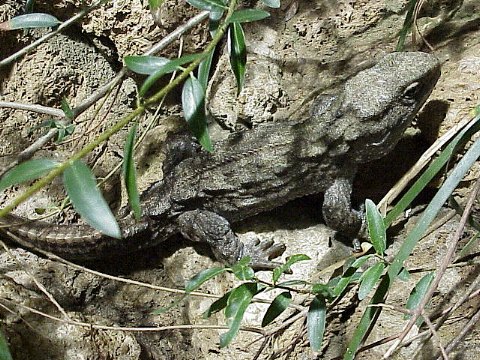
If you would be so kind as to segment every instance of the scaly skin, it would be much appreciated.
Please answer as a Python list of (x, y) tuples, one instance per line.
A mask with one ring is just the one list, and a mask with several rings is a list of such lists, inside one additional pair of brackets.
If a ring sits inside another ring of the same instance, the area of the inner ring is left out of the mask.
[(164, 179), (152, 185), (141, 197), (144, 215), (138, 223), (129, 216), (119, 221), (123, 236), (119, 239), (110, 238), (85, 225), (52, 225), (39, 222), (29, 222), (11, 215), (0, 220), (0, 224), (9, 226), (5, 233), (24, 246), (46, 250), (67, 258), (90, 259), (153, 246), (180, 232), (189, 239), (209, 243), (217, 259), (230, 263), (245, 255), (251, 255), (256, 268), (272, 267), (268, 259), (284, 251), (283, 245), (255, 242), (243, 245), (231, 230), (229, 224), (280, 206), (293, 199), (314, 193), (325, 192), (323, 212), (326, 223), (334, 229), (350, 237), (357, 236), (363, 225), (363, 214), (351, 207), (350, 196), (353, 179), (358, 165), (379, 158), (391, 151), (428, 97), (440, 75), (440, 67), (434, 56), (424, 53), (390, 53), (373, 67), (359, 73), (350, 79), (337, 94), (320, 96), (314, 103), (310, 117), (302, 121), (285, 121), (262, 125), (248, 131), (233, 133), (224, 141), (217, 142), (213, 153), (200, 152), (189, 140), (179, 139), (170, 144), (173, 159), (182, 153), (181, 157), (168, 164), (168, 172)]

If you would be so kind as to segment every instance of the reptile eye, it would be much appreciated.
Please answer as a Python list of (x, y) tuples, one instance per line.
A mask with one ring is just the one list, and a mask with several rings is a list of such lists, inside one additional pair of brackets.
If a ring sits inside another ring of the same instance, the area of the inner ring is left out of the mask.
[(415, 100), (417, 97), (418, 92), (421, 87), (419, 82), (415, 82), (411, 84), (404, 90), (403, 97), (403, 99), (407, 101), (407, 102), (411, 102)]

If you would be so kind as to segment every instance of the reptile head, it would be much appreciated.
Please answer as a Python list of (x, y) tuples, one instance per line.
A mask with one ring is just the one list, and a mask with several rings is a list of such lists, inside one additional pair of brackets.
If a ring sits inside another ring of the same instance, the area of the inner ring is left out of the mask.
[(433, 55), (420, 52), (406, 52), (402, 53), (393, 53), (386, 56), (373, 67), (361, 72), (346, 82), (343, 101), (340, 111), (344, 116), (350, 119), (348, 127), (344, 129), (344, 139), (351, 146), (353, 155), (357, 162), (366, 162), (383, 156), (392, 150), (420, 108), (428, 98), (440, 75), (440, 66), (437, 59)]

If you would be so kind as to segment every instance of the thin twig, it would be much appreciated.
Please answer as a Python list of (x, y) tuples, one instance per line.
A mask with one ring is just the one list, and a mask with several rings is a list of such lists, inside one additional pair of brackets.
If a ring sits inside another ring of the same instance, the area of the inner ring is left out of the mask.
[(450, 243), (446, 253), (440, 264), (433, 281), (428, 290), (415, 310), (414, 313), (409, 322), (405, 327), (398, 339), (389, 349), (385, 354), (383, 358), (388, 358), (397, 349), (399, 344), (404, 340), (432, 297), (449, 265), (454, 258), (455, 250), (463, 232), (477, 195), (480, 190), (480, 177), (476, 182), (470, 194), (459, 224), (453, 238)]
[[(109, 92), (120, 83), (129, 70), (125, 65), (111, 81), (97, 89), (98, 90), (73, 109), (72, 108), (73, 118), (77, 117)], [(209, 11), (203, 11), (182, 25), (178, 27), (155, 45), (145, 52), (144, 55), (151, 55), (160, 51), (177, 39), (183, 34), (207, 18), (208, 18)], [(58, 129), (53, 128), (21, 152), (16, 159), (0, 171), (0, 177), (8, 171), (20, 163), (32, 157), (34, 153), (41, 148), (57, 134)], [(33, 105), (5, 102), (0, 102), (0, 106), (11, 107), (24, 110), (33, 111), (41, 113), (45, 113), (63, 118), (60, 121), (67, 125), (71, 121), (64, 116), (64, 112), (58, 109), (45, 107), (38, 105)]]
[[(143, 55), (152, 55), (162, 50), (171, 43), (179, 38), (186, 32), (203, 21), (208, 18), (209, 12), (207, 11), (203, 11), (182, 25), (178, 27), (155, 45), (145, 52)], [(72, 110), (75, 116), (77, 116), (84, 111), (101, 98), (112, 88), (119, 84), (128, 71), (128, 67), (124, 66), (115, 77), (109, 82), (101, 87), (93, 94), (83, 102)]]
[(398, 181), (382, 199), (377, 206), (381, 213), (385, 215), (388, 205), (394, 201), (407, 186), (411, 180), (417, 176), (424, 167), (426, 167), (434, 155), (452, 138), (462, 129), (472, 121), (471, 117), (463, 119), (457, 124), (450, 129), (441, 137), (434, 142), (421, 156), (412, 168)]
[(0, 63), (0, 69), (4, 66), (8, 65), (22, 56), (26, 54), (57, 34), (66, 28), (82, 18), (90, 12), (101, 5), (108, 0), (99, 0), (99, 1), (81, 11), (75, 15), (71, 18), (62, 23), (54, 30), (48, 33), (32, 43), (26, 46), (17, 52), (4, 59)]
[[(477, 291), (473, 293), (466, 297), (462, 297), (462, 301), (458, 301), (455, 305), (450, 307), (442, 312), (442, 317), (436, 322), (435, 327), (436, 332), (448, 317), (449, 314), (455, 309), (461, 306), (466, 302), (477, 296), (480, 296), (480, 288)], [(365, 345), (358, 350), (358, 354), (366, 351), (376, 347), (382, 345), (386, 344), (395, 340), (401, 335), (399, 334), (395, 334), (381, 339), (372, 343)], [(424, 341), (430, 338), (431, 334), (430, 330), (425, 330), (414, 336), (404, 341), (399, 347), (403, 347), (408, 346), (412, 343), (420, 339), (424, 338)], [(480, 277), (478, 276), (476, 280), (468, 289), (477, 288), (480, 283)], [(383, 305), (388, 308), (390, 305)], [(336, 358), (331, 360), (338, 360)]]
[(441, 342), (441, 340), (435, 328), (428, 317), (428, 315), (424, 312), (422, 317), (430, 331), (432, 335), (437, 342), (438, 346), (439, 347), (443, 357), (443, 360), (449, 360), (448, 354), (447, 353)]
[[(4, 216), (32, 196), (58, 176), (62, 174), (74, 161), (79, 160), (88, 154), (99, 145), (107, 140), (140, 115), (144, 113), (147, 107), (156, 104), (170, 92), (174, 88), (186, 79), (213, 50), (223, 37), (228, 27), (228, 22), (224, 21), (218, 28), (212, 40), (198, 58), (191, 62), (173, 82), (168, 84), (152, 96), (145, 100), (143, 104), (138, 104), (138, 107), (122, 118), (116, 123), (99, 135), (96, 139), (89, 143), (40, 179), (0, 210), (0, 217)], [(232, 0), (229, 4), (226, 19), (230, 18), (237, 6), (237, 0)]]
[[(200, 325), (195, 324), (181, 325), (176, 325), (157, 327), (132, 327), (110, 326), (94, 324), (73, 320), (68, 320), (51, 315), (31, 307), (4, 298), (0, 298), (0, 300), (13, 306), (17, 306), (54, 321), (87, 328), (91, 329), (117, 331), (138, 332), (158, 332), (160, 331), (185, 329), (189, 330), (194, 329), (229, 329), (229, 327), (224, 325)], [(256, 327), (249, 327), (245, 326), (240, 328), (240, 330), (262, 334), (265, 332), (263, 330)]]
[[(99, 272), (76, 264), (62, 258), (52, 253), (45, 251), (41, 249), (34, 249), (49, 259), (63, 264), (71, 268), (95, 275), (101, 277), (119, 282), (151, 289), (163, 291), (171, 293), (186, 295), (187, 293), (186, 291), (182, 290), (158, 286), (151, 284), (116, 276), (111, 275)], [(199, 296), (217, 299), (221, 297), (217, 295), (197, 292), (189, 292), (188, 295)], [(15, 241), (19, 241), (18, 237), (13, 234), (9, 234)]]
[(36, 104), (25, 104), (16, 102), (0, 101), (0, 108), (8, 108), (33, 112), (58, 117), (62, 117), (65, 115), (63, 110), (44, 106)]
[(463, 327), (459, 334), (450, 342), (446, 348), (446, 352), (448, 353), (455, 349), (456, 347), (459, 343), (466, 335), (470, 334), (475, 325), (479, 322), (480, 318), (480, 306), (479, 308), (478, 306), (477, 311), (467, 324), (467, 325)]
[(27, 267), (26, 263), (21, 260), (13, 254), (3, 241), (0, 240), (0, 244), (4, 249), (12, 260), (18, 264), (23, 270), (33, 281), (40, 290), (40, 291), (44, 293), (50, 301), (60, 312), (65, 318), (65, 319), (70, 320), (70, 319), (66, 312), (61, 305), (57, 302), (53, 296), (36, 278), (33, 274), (31, 274)]

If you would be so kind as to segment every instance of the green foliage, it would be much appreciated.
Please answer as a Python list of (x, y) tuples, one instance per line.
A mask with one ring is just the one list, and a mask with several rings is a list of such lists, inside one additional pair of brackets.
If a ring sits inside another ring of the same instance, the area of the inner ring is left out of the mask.
[(232, 290), (228, 298), (226, 307), (225, 308), (225, 316), (229, 327), (228, 331), (220, 336), (220, 347), (227, 347), (239, 331), (241, 322), (243, 318), (244, 314), (252, 299), (259, 291), (258, 283), (252, 282), (245, 283)]
[(208, 86), (208, 82), (212, 63), (213, 57), (215, 50), (215, 49), (211, 51), (210, 52), (206, 58), (200, 63), (198, 70), (198, 79), (204, 90), (206, 92)]
[(262, 3), (267, 6), (273, 8), (280, 8), (280, 0), (262, 0)]
[(251, 22), (261, 20), (266, 18), (270, 16), (270, 15), (271, 14), (266, 11), (258, 9), (241, 9), (243, 10), (238, 10), (234, 12), (230, 18), (228, 19), (229, 23), (238, 23)]
[(220, 268), (217, 267), (213, 268), (204, 270), (196, 275), (188, 281), (185, 287), (185, 291), (187, 292), (191, 292), (199, 288), (203, 283), (228, 270), (227, 268)]
[(208, 318), (213, 314), (222, 310), (227, 306), (227, 302), (230, 296), (231, 292), (232, 291), (227, 291), (222, 297), (211, 304), (209, 308), (203, 315), (204, 318)]
[(32, 13), (33, 11), (35, 0), (27, 0), (25, 7), (25, 12), (28, 13)]
[[(441, 208), (451, 195), (463, 177), (480, 156), (480, 140), (477, 139), (471, 146), (446, 179), (400, 247), (391, 264), (388, 266), (386, 275), (382, 279), (375, 292), (371, 300), (371, 304), (378, 304), (384, 302), (389, 289), (402, 271), (404, 262), (410, 255), (418, 242), (424, 235), (431, 223), (437, 215)], [(424, 172), (413, 186), (417, 185), (420, 179), (423, 181), (434, 176), (432, 168), (438, 173), (454, 152), (474, 134), (478, 129), (480, 125), (480, 117), (477, 117), (452, 140), (431, 164), (428, 169)], [(382, 308), (370, 306), (365, 311), (357, 327), (354, 332), (346, 353), (344, 357), (345, 360), (353, 359), (360, 345), (372, 327), (374, 322)], [(399, 202), (403, 201), (402, 206), (408, 206), (405, 201), (405, 196), (409, 196), (412, 201), (413, 199), (412, 195), (407, 193)], [(396, 217), (387, 214), (385, 223), (390, 224), (390, 220)], [(397, 205), (392, 211), (398, 212)], [(425, 175), (428, 171), (429, 175)]]
[(0, 180), (0, 191), (2, 191), (10, 186), (30, 181), (35, 180), (41, 177), (57, 166), (58, 162), (48, 159), (33, 159), (24, 162), (13, 168), (6, 173)]
[(61, 23), (57, 18), (51, 15), (42, 13), (31, 13), (17, 16), (11, 19), (0, 24), (0, 30), (10, 30), (25, 29), (34, 28), (55, 27)]
[[(55, 128), (57, 129), (56, 142), (58, 143), (62, 142), (65, 138), (73, 133), (76, 127), (72, 124), (65, 125), (63, 122), (56, 120), (51, 119), (44, 121), (40, 124), (31, 128), (30, 132), (31, 131), (41, 128), (46, 128), (50, 129)], [(67, 117), (71, 115), (73, 119), (73, 113), (66, 108), (66, 113), (64, 109), (64, 111)], [(62, 107), (69, 106), (62, 103)]]
[(397, 44), (396, 51), (403, 51), (405, 42), (406, 36), (411, 29), (413, 24), (414, 18), (414, 11), (417, 4), (418, 0), (409, 0), (408, 7), (407, 15), (406, 15), (403, 26), (399, 34), (399, 39)]
[(379, 262), (374, 265), (370, 267), (361, 275), (360, 280), (360, 286), (358, 292), (358, 299), (363, 300), (378, 282), (385, 268), (385, 263)]
[(286, 272), (290, 271), (292, 265), (300, 261), (305, 261), (310, 259), (311, 258), (306, 255), (302, 254), (298, 254), (290, 256), (289, 256), (286, 263), (274, 269), (272, 275), (272, 281), (274, 284), (278, 282), (280, 276)]
[[(409, 310), (414, 310), (420, 303), (422, 299), (426, 294), (435, 275), (432, 271), (423, 276), (411, 292), (406, 304), (406, 308)], [(417, 326), (421, 326), (423, 321), (420, 316), (416, 322)], [(404, 317), (407, 319), (411, 317), (409, 314)]]
[(247, 57), (246, 52), (245, 38), (244, 34), (243, 29), (240, 23), (235, 22), (230, 25), (228, 35), (229, 44), (230, 61), (231, 67), (236, 79), (237, 83), (237, 96), (243, 87), (245, 75)]
[(13, 359), (9, 350), (8, 344), (1, 330), (0, 332), (0, 360), (13, 360)]
[(162, 57), (152, 56), (126, 56), (124, 59), (125, 65), (132, 71), (139, 74), (146, 75), (150, 75), (154, 73), (166, 65), (170, 60), (166, 58)]
[(213, 151), (213, 147), (208, 133), (207, 122), (205, 111), (205, 91), (199, 80), (192, 75), (190, 78), (185, 81), (182, 91), (182, 105), (185, 118), (191, 131), (206, 151)]
[(155, 10), (155, 9), (159, 8), (164, 1), (165, 0), (149, 0), (148, 3), (149, 1), (149, 6), (151, 10)]
[[(166, 74), (171, 73), (177, 70), (182, 70), (181, 66), (192, 62), (197, 59), (201, 57), (201, 54), (192, 54), (188, 55), (185, 55), (177, 59), (171, 60), (167, 62), (163, 65), (158, 67), (154, 72), (150, 74), (140, 88), (139, 93), (141, 97), (145, 96), (148, 90), (162, 77)], [(144, 71), (147, 71), (147, 67), (151, 65), (149, 61), (149, 64), (144, 66)], [(148, 60), (150, 60), (150, 56)]]
[(390, 212), (385, 216), (385, 223), (387, 227), (403, 212), (420, 193), (441, 170), (447, 165), (454, 153), (459, 151), (463, 146), (474, 134), (480, 130), (480, 118), (478, 115), (476, 118), (458, 133), (441, 152), (430, 164), (426, 170), (422, 173), (414, 183), (402, 197)]
[(249, 266), (250, 261), (250, 257), (247, 257), (243, 258), (236, 264), (231, 267), (231, 270), (236, 277), (240, 280), (245, 281), (253, 279), (255, 274), (253, 269)]
[(277, 295), (274, 299), (267, 310), (263, 318), (261, 326), (264, 327), (272, 322), (287, 309), (292, 300), (292, 296), (289, 291), (285, 291)]
[(321, 350), (321, 347), (325, 328), (326, 320), (326, 303), (324, 297), (318, 294), (312, 301), (309, 308), (307, 315), (307, 326), (308, 338), (310, 342), (310, 346), (315, 353)]
[(368, 198), (365, 203), (366, 217), (370, 239), (377, 254), (382, 256), (386, 248), (386, 229), (384, 221), (375, 204)]
[[(96, 186), (96, 181), (90, 169), (80, 161), (76, 161), (65, 171), (63, 179), (64, 184), (71, 201), (76, 210), (85, 220), (90, 225), (105, 234), (110, 236), (119, 238), (121, 235), (117, 222), (101, 193)], [(23, 162), (6, 173), (0, 180), (0, 191), (10, 186), (38, 179), (47, 173), (59, 166), (58, 162), (47, 159), (34, 159)]]
[(121, 232), (115, 218), (97, 186), (95, 178), (92, 172), (86, 165), (79, 161), (75, 161), (71, 165), (64, 173), (63, 180), (67, 193), (75, 209), (87, 223), (104, 234), (116, 238), (121, 238)]
[(193, 6), (199, 9), (213, 12), (217, 12), (225, 10), (227, 8), (224, 3), (220, 0), (187, 0), (188, 3)]
[(333, 296), (340, 296), (344, 292), (348, 285), (354, 281), (359, 279), (361, 274), (357, 271), (371, 256), (367, 255), (361, 257), (357, 259), (352, 263), (348, 266), (346, 268), (341, 276), (341, 277), (333, 279), (330, 284), (333, 286)]
[[(231, 290), (214, 302), (204, 314), (205, 318), (223, 310), (230, 330), (221, 336), (221, 346), (227, 346), (233, 339), (239, 330), (245, 311), (256, 295), (275, 289), (282, 289), (281, 293), (277, 295), (268, 308), (262, 320), (262, 326), (266, 326), (274, 321), (289, 308), (293, 297), (293, 293), (300, 292), (305, 293), (305, 288), (310, 288), (311, 302), (307, 318), (309, 338), (314, 349), (320, 348), (325, 326), (326, 308), (326, 301), (334, 301), (337, 297), (334, 290), (337, 284), (334, 280), (326, 284), (318, 283), (310, 283), (304, 280), (290, 280), (278, 283), (279, 278), (285, 273), (290, 271), (292, 264), (311, 259), (302, 253), (289, 257), (285, 263), (272, 270), (272, 284), (267, 284), (257, 279), (253, 271), (249, 266), (250, 258), (244, 258), (231, 267), (221, 268), (216, 267), (202, 271), (186, 283), (186, 291), (190, 292), (196, 289), (202, 284), (220, 274), (227, 272), (234, 274), (238, 280), (247, 281)], [(359, 277), (349, 277), (346, 286), (354, 280), (357, 281)], [(364, 261), (357, 261), (358, 267)]]
[(124, 152), (123, 164), (122, 168), (123, 176), (128, 196), (128, 201), (136, 219), (138, 219), (141, 217), (141, 213), (140, 198), (137, 185), (137, 181), (136, 170), (133, 157), (134, 154), (135, 136), (137, 128), (136, 122), (130, 131), (125, 143)]
[(74, 118), (74, 114), (66, 98), (62, 98), (61, 105), (61, 107), (65, 115), (69, 120), (73, 120)]

